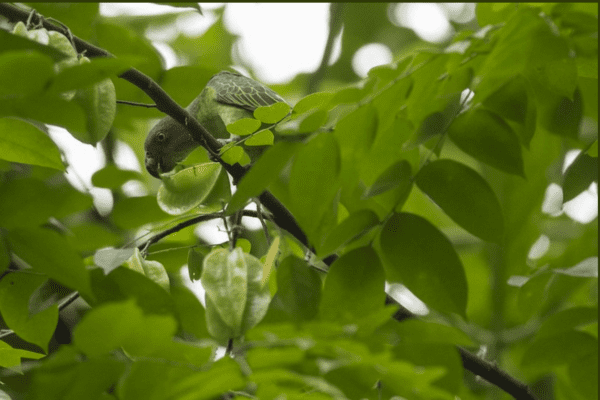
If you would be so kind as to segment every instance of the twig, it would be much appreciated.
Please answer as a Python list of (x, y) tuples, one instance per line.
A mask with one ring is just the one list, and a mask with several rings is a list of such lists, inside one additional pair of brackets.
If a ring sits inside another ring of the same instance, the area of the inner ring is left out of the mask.
[(117, 100), (116, 103), (121, 104), (136, 106), (140, 107), (151, 108), (157, 108), (156, 104), (151, 104), (141, 103), (123, 100)]

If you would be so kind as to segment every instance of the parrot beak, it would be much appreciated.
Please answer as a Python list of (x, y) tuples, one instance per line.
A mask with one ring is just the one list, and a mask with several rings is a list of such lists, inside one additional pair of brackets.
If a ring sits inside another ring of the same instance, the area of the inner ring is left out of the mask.
[(160, 179), (159, 172), (159, 164), (158, 160), (150, 157), (146, 157), (145, 160), (145, 166), (147, 170), (150, 174), (156, 178)]

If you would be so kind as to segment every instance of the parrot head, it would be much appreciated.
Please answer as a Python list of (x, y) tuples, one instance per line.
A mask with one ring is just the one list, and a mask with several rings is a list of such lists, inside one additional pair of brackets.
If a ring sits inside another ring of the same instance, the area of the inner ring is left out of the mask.
[(176, 165), (179, 162), (186, 158), (199, 144), (195, 142), (184, 127), (170, 117), (165, 117), (154, 126), (149, 133), (145, 141), (145, 166), (148, 172), (156, 178), (160, 178), (159, 174), (171, 171)]

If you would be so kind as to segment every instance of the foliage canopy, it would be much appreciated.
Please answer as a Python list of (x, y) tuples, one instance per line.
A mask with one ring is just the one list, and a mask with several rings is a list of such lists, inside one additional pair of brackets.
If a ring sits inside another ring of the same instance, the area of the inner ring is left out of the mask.
[[(589, 399), (598, 397), (597, 282), (598, 272), (597, 219), (579, 223), (563, 212), (583, 191), (597, 196), (598, 57), (596, 4), (477, 4), (475, 21), (454, 25), (457, 32), (448, 43), (433, 45), (420, 41), (412, 31), (392, 25), (386, 18), (387, 4), (332, 5), (331, 38), (342, 32), (342, 54), (336, 63), (272, 88), (296, 106), (273, 105), (226, 127), (240, 140), (221, 149), (221, 166), (200, 149), (191, 154), (180, 169), (160, 182), (144, 172), (123, 170), (115, 162), (115, 147), (127, 143), (143, 166), (143, 140), (151, 125), (164, 113), (115, 101), (148, 103), (148, 90), (125, 73), (132, 66), (156, 82), (181, 106), (190, 103), (214, 74), (233, 64), (231, 49), (236, 38), (225, 29), (220, 8), (215, 23), (199, 38), (178, 34), (168, 44), (185, 64), (166, 70), (145, 32), (173, 24), (179, 16), (196, 11), (176, 7), (171, 14), (153, 17), (100, 16), (98, 4), (33, 4), (42, 16), (60, 21), (78, 38), (72, 40), (40, 23), (39, 17), (15, 6), (0, 3), (0, 209), (0, 399), (92, 399), (333, 398), (481, 399), (490, 398)], [(107, 162), (92, 178), (93, 187), (109, 189), (114, 203), (105, 213), (95, 208), (89, 188), (80, 192), (65, 177), (66, 162), (47, 125), (62, 127), (82, 143), (101, 143)], [(360, 81), (349, 68), (354, 51), (369, 42), (383, 42), (394, 52), (394, 63), (374, 68)], [(217, 245), (196, 234), (195, 227), (210, 220), (226, 220), (230, 241)], [(257, 158), (239, 182), (233, 195), (226, 171)], [(267, 190), (281, 202), (243, 210)], [(206, 290), (205, 307), (191, 291), (189, 280), (201, 279)], [(262, 230), (245, 229), (240, 214), (261, 221)], [(144, 191), (133, 197), (124, 184), (133, 180)], [(218, 345), (228, 346), (225, 358), (214, 357)], [(386, 295), (385, 290), (405, 307), (421, 311), (417, 317)], [(574, 149), (578, 155), (566, 169), (562, 166)], [(497, 388), (474, 378), (474, 373), (487, 377)], [(100, 58), (98, 47), (116, 56)], [(405, 300), (408, 288), (419, 300)], [(186, 264), (189, 278), (180, 272)]]

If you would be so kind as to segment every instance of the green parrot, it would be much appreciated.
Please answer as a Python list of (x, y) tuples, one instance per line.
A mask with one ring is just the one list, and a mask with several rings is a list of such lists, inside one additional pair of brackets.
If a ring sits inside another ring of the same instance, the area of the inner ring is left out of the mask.
[[(258, 82), (237, 73), (222, 71), (212, 77), (200, 94), (186, 109), (193, 116), (217, 139), (229, 139), (231, 134), (225, 129), (227, 125), (243, 118), (252, 118), (254, 110), (259, 107), (286, 101), (272, 90)], [(185, 128), (171, 117), (167, 116), (159, 121), (150, 131), (145, 141), (145, 165), (148, 172), (153, 176), (159, 178), (159, 174), (170, 171), (196, 148), (200, 145), (189, 134)]]

